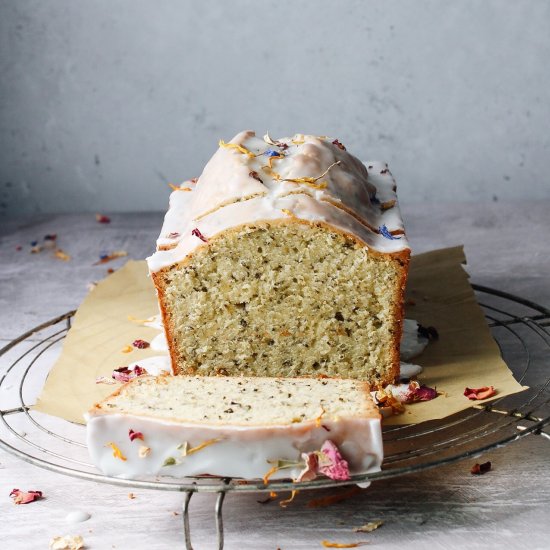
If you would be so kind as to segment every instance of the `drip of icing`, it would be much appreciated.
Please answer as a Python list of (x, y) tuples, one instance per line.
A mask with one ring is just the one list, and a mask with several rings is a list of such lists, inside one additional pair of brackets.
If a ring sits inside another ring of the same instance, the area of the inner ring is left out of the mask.
[(155, 351), (164, 352), (168, 352), (168, 345), (164, 331), (154, 337), (150, 344), (150, 348)]
[(128, 369), (132, 370), (137, 366), (144, 368), (149, 375), (157, 376), (167, 374), (172, 374), (172, 370), (170, 358), (168, 355), (160, 355), (146, 358), (128, 365)]
[(412, 358), (418, 356), (426, 347), (429, 341), (428, 339), (418, 335), (418, 325), (417, 321), (410, 319), (404, 319), (403, 326), (403, 331), (401, 340), (400, 357), (402, 361), (407, 361)]
[(405, 380), (418, 376), (424, 369), (419, 365), (401, 362), (400, 367), (400, 379)]
[(88, 513), (83, 511), (76, 510), (67, 514), (65, 518), (68, 523), (77, 523), (86, 521), (91, 518), (91, 514)]

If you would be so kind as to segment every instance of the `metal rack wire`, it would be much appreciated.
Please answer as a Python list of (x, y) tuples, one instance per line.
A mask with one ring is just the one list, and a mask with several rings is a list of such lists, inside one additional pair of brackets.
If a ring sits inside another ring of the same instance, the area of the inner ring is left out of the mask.
[(223, 505), (226, 493), (233, 492), (285, 491), (322, 488), (369, 482), (420, 471), (472, 457), (532, 434), (550, 439), (550, 435), (543, 430), (550, 422), (550, 310), (528, 300), (486, 287), (473, 285), (489, 325), (505, 359), (519, 382), (530, 387), (524, 392), (496, 400), (441, 420), (414, 425), (390, 427), (384, 430), (385, 458), (382, 471), (353, 477), (350, 481), (336, 482), (326, 478), (307, 482), (274, 481), (267, 486), (260, 480), (249, 481), (206, 477), (127, 480), (102, 475), (91, 465), (87, 453), (84, 427), (33, 411), (32, 407), (70, 326), (74, 310), (30, 330), (0, 350), (0, 359), (5, 366), (0, 368), (0, 447), (26, 461), (49, 470), (80, 478), (127, 487), (185, 492), (182, 513), (186, 549), (192, 549), (189, 521), (190, 502), (194, 492), (217, 492), (215, 515), (218, 548), (223, 548)]

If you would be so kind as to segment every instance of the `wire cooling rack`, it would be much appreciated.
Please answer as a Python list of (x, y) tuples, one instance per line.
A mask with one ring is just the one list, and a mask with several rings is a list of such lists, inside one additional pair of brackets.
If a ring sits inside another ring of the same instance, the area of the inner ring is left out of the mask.
[(125, 480), (103, 475), (90, 464), (85, 442), (85, 428), (32, 410), (32, 406), (61, 347), (75, 312), (68, 312), (25, 333), (0, 350), (0, 442), (0, 447), (26, 461), (49, 470), (80, 478), (127, 487), (184, 492), (183, 521), (186, 549), (192, 549), (189, 522), (190, 501), (195, 492), (216, 492), (215, 520), (219, 549), (223, 548), (223, 503), (227, 492), (288, 491), (342, 486), (347, 484), (366, 483), (428, 469), (478, 455), (531, 434), (550, 439), (550, 435), (543, 430), (550, 422), (550, 310), (531, 301), (480, 285), (472, 285), (504, 358), (519, 382), (530, 387), (526, 391), (478, 406), (441, 420), (414, 425), (389, 427), (384, 430), (384, 446), (385, 456), (382, 471), (353, 477), (349, 481), (338, 482), (328, 479), (319, 479), (309, 482), (273, 481), (267, 486), (260, 480), (245, 480), (199, 477), (182, 479), (160, 478)]

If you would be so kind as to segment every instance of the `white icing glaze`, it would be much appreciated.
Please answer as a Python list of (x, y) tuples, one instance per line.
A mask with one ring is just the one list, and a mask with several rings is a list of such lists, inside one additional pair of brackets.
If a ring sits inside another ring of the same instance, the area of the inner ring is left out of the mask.
[(402, 362), (400, 364), (400, 379), (404, 379), (406, 380), (418, 376), (424, 369), (419, 365)]
[(86, 521), (91, 518), (91, 514), (88, 513), (83, 511), (76, 510), (67, 514), (65, 518), (68, 523), (77, 523)]
[(419, 336), (418, 331), (418, 325), (417, 321), (409, 319), (404, 319), (403, 325), (403, 329), (400, 348), (400, 357), (402, 361), (407, 361), (412, 358), (417, 356), (425, 349), (429, 342), (429, 339)]
[[(137, 365), (145, 369), (149, 375), (156, 376), (166, 374), (173, 374), (170, 357), (167, 355), (159, 355), (145, 358), (141, 360), (129, 364), (128, 367), (132, 371)], [(164, 332), (162, 334), (158, 336), (164, 336)]]
[[(379, 471), (383, 456), (382, 438), (379, 419), (352, 418), (322, 421), (329, 431), (310, 422), (282, 426), (258, 427), (193, 425), (168, 422), (121, 414), (104, 414), (87, 418), (87, 442), (92, 461), (107, 475), (131, 479), (145, 476), (162, 475), (181, 477), (206, 474), (249, 479), (262, 478), (271, 467), (270, 461), (281, 459), (300, 462), (301, 453), (319, 450), (325, 440), (329, 439), (335, 443), (348, 463), (352, 474)], [(207, 446), (193, 454), (186, 456), (177, 447), (186, 441), (192, 448), (206, 441), (219, 438), (220, 441)], [(270, 479), (294, 478), (298, 476), (300, 468), (282, 470), (274, 474)], [(128, 435), (130, 429), (142, 432), (144, 439), (131, 442)], [(117, 446), (127, 461), (116, 458), (111, 447), (105, 446), (112, 442)], [(180, 464), (168, 466), (162, 466), (169, 457), (175, 458)], [(151, 449), (147, 456), (140, 458), (139, 449), (144, 446)]]
[(164, 352), (168, 352), (168, 345), (164, 330), (163, 331), (153, 338), (153, 339), (150, 343), (150, 348), (155, 351)]
[[(253, 132), (241, 132), (230, 143), (245, 147), (253, 157), (235, 149), (220, 147), (208, 163), (192, 192), (174, 191), (157, 246), (161, 247), (177, 245), (171, 250), (157, 252), (147, 260), (151, 272), (181, 261), (204, 242), (190, 233), (196, 228), (207, 239), (231, 228), (263, 221), (292, 219), (283, 210), (290, 211), (294, 217), (312, 222), (321, 222), (353, 235), (370, 248), (387, 253), (395, 253), (409, 248), (405, 235), (397, 235), (395, 239), (386, 238), (377, 229), (384, 224), (391, 233), (403, 233), (402, 218), (396, 201), (395, 182), (385, 163), (369, 162), (366, 167), (356, 158), (332, 144), (333, 139), (299, 135), (279, 140), (290, 146), (285, 150), (269, 144), (255, 136)], [(298, 183), (283, 180), (303, 178), (317, 178), (338, 161), (316, 184), (327, 183), (327, 188), (317, 189), (305, 183)], [(268, 159), (264, 154), (268, 149), (280, 152), (284, 157), (272, 161), (273, 170), (265, 169)], [(393, 203), (392, 207), (382, 210), (383, 203)], [(172, 233), (178, 235), (165, 240)], [(304, 141), (294, 145), (293, 141)]]

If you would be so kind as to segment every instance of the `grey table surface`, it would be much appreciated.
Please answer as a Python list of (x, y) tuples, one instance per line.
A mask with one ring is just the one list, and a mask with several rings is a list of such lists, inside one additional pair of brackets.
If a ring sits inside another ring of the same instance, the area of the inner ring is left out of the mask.
[[(425, 472), (377, 482), (354, 497), (325, 508), (311, 509), (305, 505), (314, 495), (302, 492), (288, 509), (257, 503), (257, 495), (229, 495), (225, 505), (226, 549), (320, 549), (322, 539), (344, 542), (367, 541), (372, 547), (424, 549), (428, 545), (435, 548), (550, 548), (550, 442), (538, 436), (528, 436), (513, 444), (487, 453), (483, 458), (492, 461), (494, 470), (483, 476), (470, 475), (471, 461), (460, 462)], [(108, 267), (121, 267), (124, 258), (102, 266), (93, 266), (101, 253), (119, 249), (127, 250), (131, 258), (140, 259), (150, 253), (162, 220), (162, 213), (111, 214), (111, 224), (98, 224), (92, 214), (48, 215), (2, 220), (0, 226), (0, 347), (37, 324), (77, 307), (87, 292), (87, 283), (104, 278)], [(179, 494), (140, 490), (129, 500), (128, 490), (72, 478), (42, 470), (0, 450), (0, 548), (27, 549), (47, 548), (51, 536), (81, 533), (89, 549), (146, 549), (183, 548)], [(513, 293), (550, 307), (550, 201), (545, 202), (408, 205), (402, 207), (414, 253), (464, 243), (472, 282)], [(216, 547), (213, 519), (214, 496), (199, 494), (192, 499), (191, 524), (196, 550)], [(49, 254), (29, 254), (29, 243), (56, 232), (59, 245), (73, 258), (67, 262), (58, 261)], [(14, 506), (8, 495), (13, 487), (42, 490), (47, 498), (25, 506)], [(355, 534), (352, 529), (374, 519), (384, 519), (384, 525), (371, 534)], [(72, 510), (81, 510), (92, 514), (88, 521), (70, 526), (64, 518)], [(0, 374), (6, 364), (0, 361)]]

